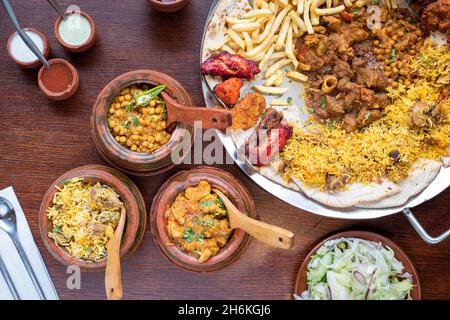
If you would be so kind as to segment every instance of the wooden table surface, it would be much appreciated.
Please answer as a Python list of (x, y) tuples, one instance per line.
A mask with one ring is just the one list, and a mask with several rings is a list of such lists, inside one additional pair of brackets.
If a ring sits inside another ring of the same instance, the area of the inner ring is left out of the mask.
[[(181, 82), (191, 94), (195, 104), (203, 104), (198, 64), (200, 45), (206, 17), (212, 0), (191, 0), (190, 6), (175, 14), (164, 14), (152, 10), (145, 0), (74, 1), (94, 18), (98, 29), (98, 41), (90, 51), (80, 54), (68, 54), (58, 44), (53, 32), (53, 23), (56, 19), (55, 12), (41, 0), (20, 1), (10, 0), (23, 27), (34, 27), (43, 32), (50, 41), (52, 57), (66, 58), (74, 64), (80, 73), (80, 90), (70, 101), (56, 103), (48, 101), (41, 93), (37, 84), (37, 71), (25, 71), (15, 65), (9, 58), (6, 51), (6, 42), (13, 29), (4, 11), (0, 9), (0, 39), (3, 44), (0, 53), (0, 189), (13, 185), (24, 210), (36, 241), (61, 299), (105, 299), (103, 272), (82, 273), (82, 290), (70, 290), (66, 288), (67, 270), (49, 254), (40, 237), (38, 226), (38, 212), (43, 195), (55, 179), (70, 169), (87, 164), (106, 164), (97, 152), (91, 137), (89, 122), (91, 108), (98, 93), (112, 79), (125, 72), (138, 69), (152, 69), (166, 72)], [(297, 270), (308, 251), (322, 236), (346, 229), (360, 229), (374, 231), (386, 236), (398, 243), (412, 259), (420, 274), (424, 299), (450, 299), (450, 241), (434, 246), (424, 243), (401, 213), (376, 220), (350, 221), (324, 218), (292, 207), (264, 191), (243, 174), (236, 165), (220, 166), (233, 174), (244, 183), (254, 198), (260, 219), (291, 230), (296, 234), (296, 247), (290, 251), (276, 250), (254, 241), (241, 259), (226, 270), (206, 275), (194, 274), (175, 267), (162, 256), (153, 242), (149, 225), (142, 243), (135, 255), (123, 263), (123, 279), (126, 299), (291, 299)], [(439, 196), (414, 210), (418, 218), (433, 235), (450, 228), (450, 189)], [(148, 208), (161, 183), (178, 170), (190, 167), (184, 166), (152, 178), (132, 178), (143, 193)], [(60, 0), (61, 5), (69, 5), (75, 2)]]

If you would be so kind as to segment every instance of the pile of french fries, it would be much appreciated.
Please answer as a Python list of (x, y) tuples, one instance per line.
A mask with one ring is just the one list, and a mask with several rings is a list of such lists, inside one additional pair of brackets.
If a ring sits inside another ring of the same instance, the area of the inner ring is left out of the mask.
[[(344, 11), (346, 7), (356, 6), (361, 7), (371, 4), (373, 0), (335, 0), (253, 0), (253, 9), (237, 18), (226, 17), (226, 34), (221, 44), (215, 48), (210, 48), (210, 52), (222, 50), (234, 54), (239, 54), (248, 59), (259, 62), (265, 82), (261, 85), (254, 85), (254, 90), (263, 94), (274, 95), (282, 95), (287, 92), (288, 88), (280, 87), (286, 77), (296, 81), (306, 82), (309, 77), (296, 71), (298, 63), (295, 53), (295, 40), (305, 34), (314, 34), (314, 26), (319, 25), (319, 16), (336, 14)], [(393, 5), (397, 0), (387, 0)]]

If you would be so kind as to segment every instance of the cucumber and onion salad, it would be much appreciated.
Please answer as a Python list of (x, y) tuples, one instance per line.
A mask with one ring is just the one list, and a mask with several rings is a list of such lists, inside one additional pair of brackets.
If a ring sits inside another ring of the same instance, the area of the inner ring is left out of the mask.
[(412, 275), (404, 271), (403, 264), (395, 258), (393, 250), (379, 243), (356, 238), (342, 238), (328, 241), (312, 256), (307, 268), (307, 278), (308, 290), (303, 292), (300, 296), (294, 295), (297, 300), (400, 300), (411, 299), (410, 294), (413, 287)]

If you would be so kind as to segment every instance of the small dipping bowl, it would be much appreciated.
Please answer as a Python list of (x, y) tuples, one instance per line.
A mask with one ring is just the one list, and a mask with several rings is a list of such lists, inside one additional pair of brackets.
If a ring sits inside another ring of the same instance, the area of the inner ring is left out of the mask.
[(86, 182), (99, 182), (113, 188), (119, 195), (126, 208), (126, 223), (122, 240), (121, 249), (121, 258), (129, 258), (136, 250), (140, 244), (143, 238), (146, 226), (146, 210), (143, 197), (136, 185), (126, 176), (114, 169), (105, 166), (97, 165), (88, 165), (73, 169), (57, 179), (48, 190), (44, 197), (40, 208), (39, 219), (40, 234), (46, 247), (56, 260), (67, 266), (76, 265), (85, 270), (91, 270), (102, 269), (106, 267), (106, 257), (100, 261), (94, 262), (75, 258), (68, 253), (65, 249), (60, 247), (55, 244), (54, 240), (48, 237), (48, 233), (52, 230), (52, 223), (47, 216), (47, 210), (53, 203), (53, 198), (58, 189), (63, 187), (65, 181), (75, 178), (82, 178)]
[(256, 218), (256, 212), (254, 202), (246, 188), (231, 174), (216, 168), (210, 167), (198, 167), (192, 170), (179, 172), (168, 179), (159, 190), (153, 201), (150, 214), (152, 234), (155, 242), (158, 246), (165, 257), (175, 265), (190, 271), (198, 272), (202, 273), (216, 271), (224, 268), (230, 265), (243, 255), (250, 242), (251, 238), (248, 234), (239, 229), (233, 230), (227, 243), (216, 255), (211, 257), (203, 263), (198, 262), (197, 258), (185, 252), (176, 245), (169, 245), (172, 241), (167, 228), (167, 220), (165, 214), (172, 204), (176, 197), (188, 187), (197, 186), (202, 179), (208, 181), (211, 186), (220, 190), (230, 199), (241, 212), (245, 213), (252, 218)]
[(72, 64), (63, 59), (57, 58), (48, 61), (50, 66), (47, 68), (42, 66), (38, 74), (38, 83), (40, 88), (49, 99), (59, 101), (68, 99), (74, 95), (79, 86), (79, 76), (77, 71)]
[(63, 48), (69, 51), (77, 53), (87, 51), (94, 45), (96, 38), (96, 26), (94, 20), (86, 13), (82, 11), (68, 11), (66, 14), (68, 18), (65, 22), (60, 15), (54, 24), (54, 32), (57, 39)]
[(155, 9), (162, 12), (166, 12), (169, 13), (178, 11), (185, 7), (189, 2), (189, 0), (148, 0), (149, 4)]
[[(177, 124), (168, 142), (152, 153), (135, 152), (125, 147), (115, 140), (108, 125), (108, 118), (109, 110), (114, 99), (123, 89), (135, 84), (145, 84), (152, 86), (163, 84), (167, 86), (166, 92), (173, 98), (180, 103), (188, 106), (192, 106), (192, 101), (189, 95), (183, 87), (174, 79), (162, 73), (149, 70), (139, 70), (124, 74), (111, 81), (100, 93), (93, 107), (91, 118), (91, 130), (95, 144), (101, 156), (113, 166), (129, 174), (139, 176), (145, 176), (156, 175), (169, 170), (175, 166), (172, 160), (172, 151), (177, 152), (177, 150), (190, 150), (194, 135), (194, 129), (183, 124)], [(187, 157), (187, 153), (182, 155)]]
[[(7, 44), (7, 50), (9, 55), (18, 66), (28, 69), (33, 69), (38, 67), (42, 65), (42, 62), (32, 52), (26, 45), (18, 33), (19, 32), (14, 32), (9, 38)], [(25, 33), (30, 37), (46, 58), (48, 58), (50, 52), (50, 48), (48, 40), (43, 33), (33, 28), (24, 28)]]
[(383, 246), (391, 248), (394, 252), (395, 258), (402, 263), (405, 271), (412, 275), (413, 283), (413, 288), (411, 291), (411, 298), (414, 300), (421, 300), (421, 287), (418, 273), (411, 260), (401, 248), (401, 247), (391, 240), (376, 233), (365, 231), (358, 231), (344, 231), (327, 237), (318, 243), (308, 254), (301, 266), (298, 272), (295, 284), (294, 293), (299, 296), (308, 289), (307, 280), (307, 267), (313, 255), (328, 241), (343, 238), (357, 238), (383, 244)]

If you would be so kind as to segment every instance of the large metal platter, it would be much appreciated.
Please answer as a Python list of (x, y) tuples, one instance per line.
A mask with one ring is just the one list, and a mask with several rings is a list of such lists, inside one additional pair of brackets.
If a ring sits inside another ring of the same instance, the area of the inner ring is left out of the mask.
[[(336, 218), (351, 219), (371, 219), (385, 216), (400, 212), (408, 208), (412, 208), (421, 204), (436, 196), (449, 187), (450, 183), (450, 168), (442, 168), (440, 172), (433, 182), (420, 194), (412, 198), (404, 205), (400, 207), (381, 209), (350, 209), (346, 210), (330, 208), (308, 198), (302, 192), (298, 192), (287, 188), (268, 179), (262, 175), (250, 165), (238, 158), (235, 144), (230, 136), (218, 131), (217, 135), (225, 147), (229, 155), (242, 170), (257, 184), (266, 191), (284, 201), (300, 209), (319, 215)], [(202, 76), (202, 87), (207, 107), (211, 108), (219, 104), (207, 82)], [(204, 50), (205, 39), (207, 27), (219, 4), (223, 0), (215, 0), (212, 5), (207, 20), (201, 46), (200, 57), (202, 63), (202, 53)]]

